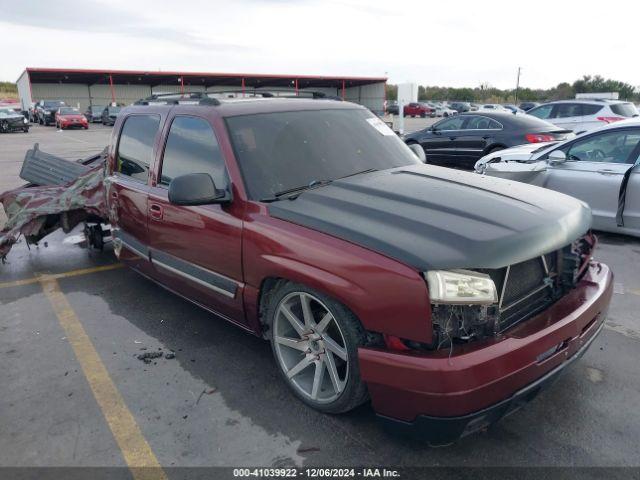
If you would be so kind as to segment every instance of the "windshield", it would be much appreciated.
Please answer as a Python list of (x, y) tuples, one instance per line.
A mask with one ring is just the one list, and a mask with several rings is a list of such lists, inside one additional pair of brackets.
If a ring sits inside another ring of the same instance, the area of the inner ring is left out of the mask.
[(90, 109), (91, 112), (94, 113), (101, 113), (104, 109), (104, 107), (102, 106), (91, 106)]
[(65, 106), (65, 103), (61, 101), (45, 101), (44, 103), (44, 107), (47, 108), (58, 108), (62, 106)]
[(0, 108), (0, 117), (14, 116), (18, 114), (17, 113), (15, 110), (8, 108)]
[(111, 114), (116, 114), (120, 112), (121, 108), (122, 107), (109, 107), (108, 109), (108, 113)]
[(289, 189), (307, 185), (314, 181), (332, 180), (370, 169), (380, 170), (421, 163), (413, 153), (385, 123), (366, 109), (326, 109), (247, 115), (227, 118), (227, 124), (237, 158), (251, 198), (256, 199), (270, 198), (275, 194)]
[(68, 107), (64, 107), (66, 108), (60, 108), (59, 113), (62, 115), (70, 115), (77, 114), (81, 113), (77, 110), (79, 109)]

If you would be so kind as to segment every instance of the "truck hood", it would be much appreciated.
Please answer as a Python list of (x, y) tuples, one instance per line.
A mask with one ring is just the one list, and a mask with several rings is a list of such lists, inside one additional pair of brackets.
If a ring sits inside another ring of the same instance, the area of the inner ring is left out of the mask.
[(526, 184), (428, 165), (415, 165), (355, 176), (304, 192), (294, 200), (283, 199), (268, 205), (271, 216), (337, 237), (395, 259), (420, 271), (447, 268), (499, 268), (526, 260), (565, 246), (586, 232), (591, 226), (591, 211), (585, 203), (566, 195)]

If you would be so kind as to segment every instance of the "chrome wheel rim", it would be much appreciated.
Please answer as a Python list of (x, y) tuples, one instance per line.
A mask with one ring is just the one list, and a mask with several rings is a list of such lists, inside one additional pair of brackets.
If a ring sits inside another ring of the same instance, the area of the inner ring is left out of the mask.
[(337, 399), (345, 389), (349, 373), (349, 364), (345, 338), (333, 314), (319, 299), (305, 292), (293, 292), (283, 298), (276, 309), (273, 332), (274, 347), (278, 361), (285, 376), (297, 391), (312, 401), (320, 403), (330, 403)]

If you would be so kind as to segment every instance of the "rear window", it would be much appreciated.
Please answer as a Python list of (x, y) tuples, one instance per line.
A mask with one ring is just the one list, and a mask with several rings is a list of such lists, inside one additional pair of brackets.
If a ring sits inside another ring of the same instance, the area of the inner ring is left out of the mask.
[(550, 118), (553, 108), (553, 104), (547, 104), (549, 105), (544, 105), (534, 108), (527, 112), (528, 114), (536, 117), (542, 119)]
[(613, 113), (617, 115), (629, 118), (638, 115), (638, 111), (634, 105), (630, 103), (621, 103), (617, 104), (611, 104), (610, 107)]
[(541, 131), (540, 129), (552, 130), (556, 130), (559, 128), (549, 122), (536, 117), (531, 115), (513, 115), (509, 117), (507, 125), (511, 126), (511, 128), (536, 129), (531, 131)]
[(160, 117), (156, 115), (134, 115), (127, 118), (121, 132), (116, 159), (116, 171), (143, 183), (147, 182), (149, 167), (153, 158), (153, 148), (160, 121)]

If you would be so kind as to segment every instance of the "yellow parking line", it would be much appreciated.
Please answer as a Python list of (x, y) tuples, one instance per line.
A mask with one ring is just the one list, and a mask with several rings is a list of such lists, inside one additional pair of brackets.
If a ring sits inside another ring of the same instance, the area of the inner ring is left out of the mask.
[[(124, 264), (118, 263), (108, 265), (75, 270), (56, 274), (55, 273), (48, 276), (55, 279), (64, 278), (111, 270), (123, 267)], [(0, 289), (3, 288), (27, 285), (37, 283), (41, 280), (37, 277), (7, 282), (0, 282)]]
[(120, 393), (110, 377), (95, 348), (74, 311), (59, 286), (56, 275), (41, 275), (38, 279), (46, 296), (51, 304), (60, 324), (64, 330), (91, 388), (95, 398), (111, 430), (129, 468), (135, 480), (166, 480), (166, 476), (151, 448), (144, 437), (132, 414), (126, 405)]

